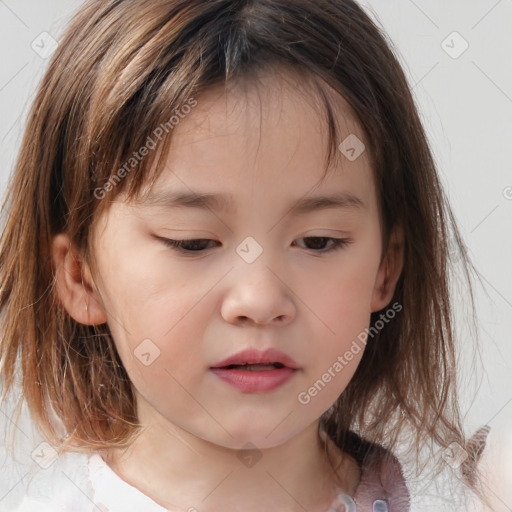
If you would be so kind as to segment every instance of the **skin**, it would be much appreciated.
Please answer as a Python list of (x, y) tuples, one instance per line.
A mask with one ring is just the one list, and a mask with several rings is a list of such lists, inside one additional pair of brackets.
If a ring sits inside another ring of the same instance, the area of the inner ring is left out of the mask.
[[(166, 508), (184, 510), (193, 507), (205, 512), (224, 510), (245, 510), (321, 511), (327, 509), (337, 488), (353, 496), (361, 475), (355, 461), (329, 443), (325, 446), (317, 434), (319, 416), (334, 403), (352, 377), (363, 354), (363, 349), (306, 405), (299, 402), (298, 394), (309, 389), (369, 325), (371, 313), (389, 305), (402, 268), (400, 239), (393, 234), (393, 249), (381, 262), (382, 244), (376, 189), (366, 151), (353, 162), (343, 157), (322, 184), (327, 136), (324, 117), (313, 97), (300, 93), (300, 79), (269, 74), (261, 77), (260, 87), (238, 84), (226, 95), (223, 88), (211, 89), (201, 96), (197, 106), (174, 128), (172, 150), (153, 190), (173, 189), (230, 193), (233, 197), (232, 212), (144, 205), (118, 197), (97, 224), (93, 240), (96, 274), (63, 233), (54, 238), (53, 252), (59, 298), (74, 320), (90, 325), (107, 322), (135, 390), (142, 433), (126, 451), (112, 450), (104, 456), (113, 471)], [(247, 347), (275, 347), (294, 358), (301, 366), (290, 381), (272, 392), (246, 394), (219, 380), (208, 367)], [(306, 195), (314, 196), (336, 192), (350, 192), (362, 201), (365, 207), (321, 210), (298, 216), (286, 215), (292, 203)], [(176, 239), (213, 239), (203, 252), (183, 257), (154, 236)], [(351, 133), (365, 139), (343, 98), (337, 97), (343, 139)], [(264, 252), (250, 265), (235, 250), (248, 235), (255, 239)], [(144, 339), (151, 339), (161, 354), (147, 367), (133, 353)], [(311, 237), (350, 238), (351, 243), (335, 251), (321, 253), (332, 243), (303, 239)], [(261, 458), (249, 468), (236, 456), (250, 442)], [(329, 452), (335, 471), (325, 453)]]

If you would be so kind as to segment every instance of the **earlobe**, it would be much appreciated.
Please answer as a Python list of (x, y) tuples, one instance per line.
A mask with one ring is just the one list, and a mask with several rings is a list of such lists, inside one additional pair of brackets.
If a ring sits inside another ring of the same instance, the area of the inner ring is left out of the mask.
[(54, 237), (52, 244), (52, 259), (55, 271), (55, 285), (58, 298), (71, 317), (79, 323), (87, 325), (97, 325), (107, 322), (107, 317), (99, 296), (95, 289), (89, 267), (72, 244), (68, 235), (61, 233)]
[(403, 231), (401, 227), (396, 227), (391, 235), (388, 250), (386, 256), (382, 261), (380, 265), (375, 283), (371, 304), (371, 311), (374, 312), (381, 310), (387, 306), (392, 299), (398, 281), (403, 269), (404, 250)]

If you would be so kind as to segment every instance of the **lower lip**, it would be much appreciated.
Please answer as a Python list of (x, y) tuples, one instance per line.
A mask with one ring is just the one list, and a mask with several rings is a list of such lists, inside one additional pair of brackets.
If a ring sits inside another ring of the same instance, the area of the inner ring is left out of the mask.
[(247, 371), (234, 369), (218, 368), (211, 368), (212, 372), (223, 381), (244, 392), (249, 393), (260, 393), (269, 392), (279, 387), (288, 381), (295, 374), (297, 370), (291, 368), (285, 367), (272, 370), (252, 371)]

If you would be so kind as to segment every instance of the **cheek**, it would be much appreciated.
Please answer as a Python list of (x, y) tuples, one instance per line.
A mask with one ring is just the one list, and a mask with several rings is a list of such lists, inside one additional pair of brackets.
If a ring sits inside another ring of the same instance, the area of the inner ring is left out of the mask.
[[(184, 302), (174, 308), (165, 306), (167, 301), (162, 300), (134, 313), (133, 319), (128, 328), (130, 333), (116, 325), (111, 328), (121, 360), (136, 391), (147, 403), (151, 404), (167, 416), (194, 418), (201, 413), (190, 394), (200, 386), (200, 380), (207, 365), (202, 358), (201, 340), (204, 336), (200, 322), (191, 322), (187, 312), (194, 310), (192, 305)], [(195, 314), (201, 315), (199, 308)]]
[(173, 379), (184, 384), (190, 381), (194, 374), (190, 369), (204, 366), (198, 344), (203, 337), (201, 323), (193, 320), (207, 313), (200, 313), (204, 307), (202, 300), (212, 285), (203, 279), (201, 284), (195, 275), (189, 276), (172, 268), (164, 259), (161, 250), (151, 255), (149, 251), (144, 254), (139, 250), (127, 254), (122, 258), (105, 260), (102, 267), (103, 285), (101, 292), (107, 312), (107, 321), (123, 364), (136, 388), (142, 393), (146, 390), (155, 396), (162, 392), (169, 398), (168, 393), (178, 385)]
[(364, 352), (371, 315), (371, 301), (378, 268), (378, 248), (369, 245), (351, 253), (348, 253), (342, 264), (331, 267), (328, 273), (311, 283), (307, 303), (315, 306), (311, 308), (319, 320), (315, 345), (309, 347), (311, 365), (305, 379), (312, 385), (311, 392), (314, 396), (322, 389), (322, 397), (320, 401), (327, 405), (335, 400), (348, 384), (356, 370)]
[(109, 323), (116, 329), (125, 327), (131, 338), (154, 337), (159, 339), (175, 327), (180, 318), (184, 317), (198, 298), (200, 287), (196, 286), (197, 275), (190, 276), (183, 272), (183, 268), (174, 264), (167, 254), (156, 241), (138, 240), (133, 246), (127, 243), (129, 239), (124, 232), (117, 240), (105, 245), (100, 270), (102, 281), (101, 293), (109, 317)]
[(378, 253), (368, 250), (355, 250), (351, 253), (347, 252), (347, 257), (340, 258), (339, 262), (329, 266), (327, 271), (317, 275), (308, 283), (309, 290), (306, 296), (309, 304), (313, 305), (315, 311), (325, 324), (326, 332), (330, 334), (332, 338), (340, 337), (345, 340), (349, 336), (357, 335), (359, 331), (368, 325), (371, 312), (371, 304), (378, 268)]
[(176, 293), (162, 293), (157, 296), (138, 294), (139, 304), (135, 301), (129, 302), (130, 292), (125, 289), (124, 297), (123, 320), (122, 325), (113, 318), (109, 319), (109, 325), (125, 367), (142, 368), (147, 364), (152, 366), (153, 372), (160, 368), (173, 373), (184, 373), (186, 368), (199, 367), (203, 364), (198, 344), (203, 337), (202, 324), (197, 319), (201, 312), (200, 297), (194, 294), (176, 296)]

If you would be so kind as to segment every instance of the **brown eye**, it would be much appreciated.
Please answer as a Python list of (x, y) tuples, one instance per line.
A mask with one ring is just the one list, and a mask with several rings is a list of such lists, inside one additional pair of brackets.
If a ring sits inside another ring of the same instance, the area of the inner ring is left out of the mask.
[[(341, 249), (351, 243), (351, 240), (346, 238), (344, 239), (340, 239), (328, 237), (304, 237), (300, 240), (308, 241), (306, 245), (311, 247), (305, 247), (316, 252), (325, 253), (330, 252)], [(333, 243), (327, 249), (323, 248), (329, 240)]]
[[(329, 237), (303, 237), (301, 240), (307, 241), (305, 248), (317, 253), (326, 253), (341, 249), (347, 246), (352, 241), (349, 239), (340, 239)], [(195, 253), (199, 254), (204, 252), (209, 248), (207, 243), (215, 241), (208, 239), (200, 239), (176, 240), (158, 237), (165, 245), (180, 253), (190, 255)]]

